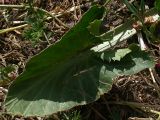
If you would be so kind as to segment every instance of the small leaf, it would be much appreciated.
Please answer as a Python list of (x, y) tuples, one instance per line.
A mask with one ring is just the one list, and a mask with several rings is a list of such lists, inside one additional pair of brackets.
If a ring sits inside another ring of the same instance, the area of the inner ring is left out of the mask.
[(121, 59), (121, 58), (125, 57), (127, 54), (131, 52), (131, 50), (127, 48), (123, 49), (120, 49), (116, 51), (115, 55), (116, 56), (112, 58), (115, 62), (115, 60), (120, 61)]
[(113, 50), (105, 51), (106, 52), (101, 54), (101, 58), (104, 60), (106, 60), (110, 62), (111, 60), (118, 61), (119, 61), (124, 57), (132, 51), (128, 48), (124, 48), (124, 49)]

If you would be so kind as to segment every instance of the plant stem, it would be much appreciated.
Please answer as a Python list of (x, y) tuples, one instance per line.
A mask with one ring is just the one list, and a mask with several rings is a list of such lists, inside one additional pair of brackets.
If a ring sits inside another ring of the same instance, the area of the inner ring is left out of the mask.
[(102, 115), (100, 114), (102, 113), (98, 113), (100, 112), (93, 107), (91, 105), (90, 108), (103, 120), (108, 120)]

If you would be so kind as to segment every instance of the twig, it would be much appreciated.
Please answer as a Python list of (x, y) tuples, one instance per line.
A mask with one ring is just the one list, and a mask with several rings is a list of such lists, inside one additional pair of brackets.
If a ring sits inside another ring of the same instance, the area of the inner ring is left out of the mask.
[(4, 92), (5, 94), (8, 93), (8, 90), (2, 87), (0, 87), (0, 91)]
[(149, 111), (156, 114), (158, 114), (159, 118), (158, 116), (157, 120), (160, 120), (160, 112), (159, 111), (151, 110)]
[[(48, 20), (50, 19), (53, 18), (57, 21), (62, 25), (67, 28), (69, 28), (69, 26), (65, 25), (60, 19), (56, 18), (59, 17), (66, 13), (69, 13), (76, 10), (76, 8), (77, 10), (79, 6), (74, 6), (74, 8), (70, 8), (70, 10), (63, 13), (61, 12), (57, 14), (55, 13), (51, 13), (41, 8), (35, 7), (33, 8), (36, 9), (37, 9), (44, 12), (50, 16), (50, 17), (46, 19)], [(19, 5), (0, 5), (0, 8), (20, 8), (18, 9), (23, 8), (28, 8), (31, 6)]]
[(110, 109), (107, 101), (105, 97), (103, 95), (102, 98), (105, 103), (107, 110), (108, 108), (109, 114), (111, 114), (113, 116), (111, 109)]
[(7, 17), (9, 16), (7, 14), (6, 16), (6, 11), (5, 11), (3, 12), (2, 13), (2, 14), (6, 22), (8, 23), (9, 21)]
[[(79, 11), (79, 16), (81, 17), (82, 16), (80, 4), (79, 0), (77, 0), (77, 3)], [(76, 8), (75, 7), (77, 6), (74, 6), (75, 10)]]
[(28, 24), (24, 24), (19, 26), (18, 26), (5, 29), (0, 30), (0, 34), (1, 34), (15, 30), (23, 28), (27, 26), (28, 26)]
[(23, 5), (12, 5), (0, 4), (0, 8), (4, 8), (2, 9), (7, 8), (29, 8), (29, 6)]
[(23, 24), (27, 22), (24, 21), (12, 21), (13, 24), (22, 24), (23, 22)]
[(45, 32), (43, 32), (45, 38), (49, 45), (51, 45), (51, 44)]
[(60, 23), (61, 25), (67, 28), (71, 28), (65, 24), (59, 19), (54, 15), (51, 13), (43, 9), (35, 7), (36, 8), (42, 11), (50, 16)]
[[(114, 12), (116, 13), (120, 11), (126, 7), (126, 5), (124, 5), (117, 10)], [(135, 2), (133, 1), (135, 0), (131, 0), (131, 1), (128, 2), (130, 3)]]
[[(40, 8), (34, 7), (34, 9), (38, 9), (38, 10), (42, 11), (48, 15), (52, 18), (53, 18), (58, 22), (60, 22), (58, 23), (66, 28), (71, 28), (65, 24), (59, 19), (58, 20), (57, 16), (45, 10)], [(19, 5), (0, 5), (0, 8), (28, 8), (31, 6)], [(19, 26), (6, 29), (0, 30), (0, 34), (7, 32), (12, 31), (16, 29), (22, 28), (28, 25), (26, 23), (25, 25), (21, 25)]]
[(153, 83), (157, 92), (159, 99), (160, 97), (160, 90), (158, 85), (156, 81), (153, 73), (151, 68), (149, 68), (149, 72), (150, 72)]
[(64, 23), (59, 19), (56, 17), (54, 17), (56, 21), (57, 21), (63, 26), (67, 28), (71, 28), (69, 26)]
[(103, 120), (107, 120), (104, 116), (99, 113), (94, 107), (90, 106), (91, 109)]
[(155, 120), (152, 118), (143, 118), (133, 117), (129, 117), (128, 120)]
[(145, 81), (148, 85), (154, 88), (155, 86), (148, 81), (148, 79), (146, 79), (146, 76), (145, 78), (141, 72), (140, 75)]
[(72, 0), (73, 5), (74, 9), (74, 17), (77, 21), (78, 17), (77, 19), (77, 13), (75, 8), (75, 4), (74, 0)]
[(6, 67), (6, 63), (5, 58), (1, 55), (0, 54), (1, 64), (2, 65), (5, 67)]
[(103, 6), (107, 6), (105, 5), (109, 4), (109, 2), (113, 1), (111, 0), (107, 0), (104, 4)]
[[(149, 68), (149, 71), (154, 85), (154, 88), (156, 89), (159, 99), (160, 97), (160, 90), (158, 85), (155, 79), (152, 68)], [(138, 39), (140, 46), (141, 50), (146, 50), (147, 48), (145, 44), (143, 39), (142, 34), (143, 33), (139, 32), (136, 34), (138, 35)]]
[[(147, 103), (141, 103), (133, 102), (119, 101), (111, 101), (107, 103), (110, 104), (114, 104), (121, 105), (125, 105), (138, 108), (142, 109), (143, 108), (155, 108), (160, 107), (160, 105), (151, 105)], [(105, 103), (104, 102), (104, 104), (105, 104)]]
[[(62, 16), (64, 14), (72, 12), (76, 9), (80, 9), (78, 8), (84, 6), (82, 5), (78, 5), (80, 6), (76, 6), (72, 7), (68, 10), (64, 12), (52, 13), (48, 13), (53, 15), (50, 16), (52, 17), (48, 17), (47, 20), (51, 19), (53, 16), (58, 17)], [(31, 6), (21, 5), (1, 5), (0, 3), (0, 8), (6, 9), (7, 8), (14, 8), (21, 9), (19, 8), (25, 9), (23, 8), (28, 8)], [(35, 9), (39, 9), (41, 8), (34, 7)], [(41, 9), (41, 10), (42, 10), (43, 9)], [(46, 11), (45, 10), (45, 12), (46, 12)], [(47, 10), (47, 12), (48, 12), (48, 11)]]
[[(51, 17), (55, 19), (57, 21), (62, 25), (67, 28), (68, 28), (70, 27), (64, 24), (64, 23), (53, 14), (43, 9), (36, 7), (33, 8), (36, 9), (37, 9), (47, 14)], [(0, 5), (0, 8), (30, 8), (30, 6), (20, 5)]]
[(145, 112), (146, 112), (146, 110), (159, 115), (158, 119), (156, 120), (160, 120), (160, 112), (152, 110), (151, 108), (155, 107), (154, 108), (160, 107), (160, 105), (150, 105), (147, 103), (139, 103), (133, 102), (119, 101), (110, 101), (112, 102), (108, 102), (108, 104), (113, 104), (122, 105), (126, 105), (132, 108), (136, 108), (140, 109)]
[(142, 34), (141, 32), (137, 32), (138, 40), (139, 43), (142, 51), (147, 49), (146, 45), (145, 44), (143, 39)]

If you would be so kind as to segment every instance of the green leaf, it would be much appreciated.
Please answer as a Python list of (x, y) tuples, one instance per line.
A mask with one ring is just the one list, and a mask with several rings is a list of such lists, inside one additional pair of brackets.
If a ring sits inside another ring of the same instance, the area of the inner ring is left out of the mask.
[(127, 54), (131, 52), (131, 50), (127, 48), (123, 49), (120, 49), (116, 51), (115, 55), (116, 56), (112, 58), (114, 61), (116, 61), (114, 60), (120, 61), (121, 59), (122, 58), (127, 55)]
[(110, 51), (112, 50), (106, 51), (104, 51), (106, 52), (101, 54), (100, 52), (101, 56), (101, 57), (104, 61), (104, 59), (108, 61), (108, 62), (112, 61), (110, 60), (119, 61), (124, 57), (132, 51), (128, 48), (125, 48), (123, 49), (114, 50)]
[[(105, 11), (105, 7), (100, 7), (94, 6), (83, 16), (80, 22), (67, 33), (65, 34), (59, 42), (54, 45), (49, 47), (41, 53), (30, 60), (26, 66), (26, 70), (18, 77), (16, 81), (10, 86), (8, 96), (6, 101), (6, 105), (9, 112), (16, 114), (20, 113), (27, 116), (32, 115), (44, 115), (68, 109), (81, 104), (85, 104), (93, 101), (98, 98), (100, 94), (96, 93), (103, 90), (97, 88), (98, 84), (99, 70), (99, 64), (94, 66), (97, 61), (93, 59), (93, 61), (89, 51), (89, 53), (83, 53), (83, 51), (89, 50), (93, 46), (101, 42), (100, 38), (95, 38), (95, 36), (91, 35), (87, 28), (90, 23), (97, 19), (101, 19)], [(107, 83), (109, 87), (104, 90), (110, 89), (111, 84)], [(93, 86), (89, 88), (88, 87), (89, 84), (92, 84)]]
[(146, 68), (154, 66), (153, 60), (151, 60), (147, 53), (138, 50), (131, 53), (121, 61), (117, 62), (112, 62), (108, 63), (108, 62), (94, 55), (91, 51), (82, 53), (70, 59), (65, 60), (62, 62), (57, 64), (50, 67), (45, 71), (34, 72), (34, 74), (29, 71), (24, 72), (12, 85), (9, 90), (9, 94), (7, 100), (7, 109), (11, 112), (15, 114), (21, 113), (21, 114), (29, 116), (30, 115), (45, 115), (50, 113), (64, 110), (80, 105), (86, 104), (94, 101), (98, 99), (102, 94), (107, 93), (107, 91), (111, 89), (112, 84), (112, 80), (116, 77), (120, 75), (128, 75), (136, 73)]

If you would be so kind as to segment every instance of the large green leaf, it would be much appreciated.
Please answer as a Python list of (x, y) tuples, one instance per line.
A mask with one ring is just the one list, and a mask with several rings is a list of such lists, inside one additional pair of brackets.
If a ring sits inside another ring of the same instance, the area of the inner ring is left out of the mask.
[[(12, 84), (9, 89), (9, 92), (6, 101), (6, 105), (8, 112), (15, 114), (22, 114), (26, 116), (38, 115), (42, 116), (60, 111), (66, 110), (79, 105), (83, 105), (92, 102), (96, 100), (103, 94), (107, 92), (111, 88), (112, 84), (112, 80), (116, 77), (120, 75), (128, 75), (133, 74), (142, 70), (149, 67), (153, 67), (153, 62), (147, 54), (136, 49), (122, 58), (121, 61), (113, 61), (109, 63), (105, 58), (98, 57), (96, 54), (100, 54), (90, 50), (91, 47), (101, 41), (100, 37), (96, 37), (89, 32), (87, 26), (96, 19), (101, 19), (105, 10), (102, 6), (102, 8), (94, 6), (85, 14), (80, 22), (73, 28), (57, 43), (53, 46), (51, 46), (38, 55), (32, 58), (28, 63), (25, 70)], [(102, 54), (106, 54), (104, 51)]]
[[(95, 100), (97, 94), (96, 90), (98, 82), (96, 77), (98, 77), (98, 73), (95, 73), (96, 76), (94, 76), (85, 72), (86, 76), (79, 76), (79, 73), (84, 72), (89, 67), (93, 65), (93, 63), (88, 65), (86, 64), (88, 59), (88, 55), (86, 53), (86, 57), (82, 54), (85, 57), (83, 58), (80, 54), (95, 45), (101, 42), (101, 40), (93, 35), (91, 35), (87, 28), (91, 22), (92, 22), (96, 19), (101, 19), (105, 11), (104, 7), (93, 6), (83, 17), (79, 23), (66, 34), (62, 38), (60, 41), (53, 46), (51, 46), (38, 55), (34, 57), (30, 60), (26, 66), (26, 70), (13, 83), (10, 87), (6, 103), (9, 112), (15, 113), (20, 113), (24, 115), (41, 115), (50, 114), (58, 111), (65, 110), (79, 104), (84, 104), (87, 102)], [(89, 84), (93, 84), (92, 88), (87, 88)], [(95, 72), (98, 70), (96, 69), (93, 71)], [(79, 57), (75, 56), (80, 55)]]
[[(7, 101), (7, 109), (11, 112), (15, 114), (21, 113), (21, 114), (29, 116), (30, 115), (44, 115), (59, 111), (65, 110), (73, 107), (79, 105), (87, 104), (96, 100), (103, 94), (107, 92), (111, 88), (112, 84), (112, 80), (116, 77), (120, 75), (128, 75), (136, 73), (146, 68), (153, 66), (153, 63), (146, 53), (139, 51), (133, 52), (128, 56), (119, 62), (111, 62), (109, 63), (102, 58), (96, 56), (90, 51), (80, 54), (67, 60), (64, 60), (63, 62), (50, 67), (45, 73), (38, 72), (27, 75), (29, 71), (24, 72), (24, 74), (17, 79), (17, 81), (11, 86)], [(136, 53), (139, 52), (139, 54)], [(40, 74), (37, 73), (42, 73)]]

